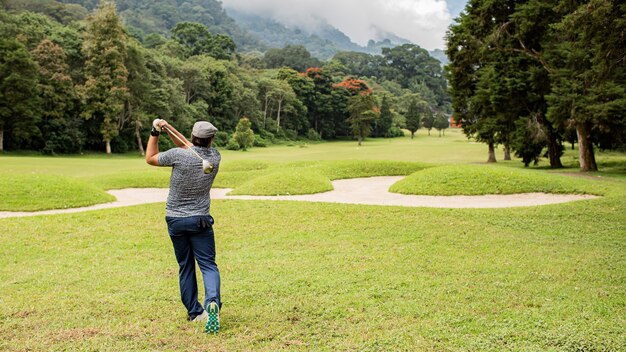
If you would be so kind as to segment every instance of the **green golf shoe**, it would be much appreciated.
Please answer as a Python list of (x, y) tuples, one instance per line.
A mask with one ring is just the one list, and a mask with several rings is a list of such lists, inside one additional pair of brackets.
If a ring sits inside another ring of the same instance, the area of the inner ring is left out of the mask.
[(218, 334), (220, 325), (219, 318), (219, 305), (215, 302), (211, 302), (208, 308), (207, 307), (208, 318), (207, 322), (205, 326), (205, 332), (211, 334)]

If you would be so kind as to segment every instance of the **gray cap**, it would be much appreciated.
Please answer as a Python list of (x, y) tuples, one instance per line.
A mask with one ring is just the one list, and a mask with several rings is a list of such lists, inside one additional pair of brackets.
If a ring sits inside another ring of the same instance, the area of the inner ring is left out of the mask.
[(198, 138), (209, 138), (214, 136), (218, 130), (215, 126), (210, 123), (206, 121), (199, 121), (194, 124), (192, 132), (192, 135)]

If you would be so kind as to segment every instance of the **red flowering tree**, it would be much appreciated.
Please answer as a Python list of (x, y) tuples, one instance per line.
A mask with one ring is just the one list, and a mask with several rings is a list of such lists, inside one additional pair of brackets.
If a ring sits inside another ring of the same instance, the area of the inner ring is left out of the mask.
[(345, 89), (349, 91), (352, 96), (357, 94), (361, 94), (372, 95), (373, 91), (367, 84), (365, 81), (351, 77), (346, 77), (342, 82), (338, 83), (333, 86), (335, 88)]

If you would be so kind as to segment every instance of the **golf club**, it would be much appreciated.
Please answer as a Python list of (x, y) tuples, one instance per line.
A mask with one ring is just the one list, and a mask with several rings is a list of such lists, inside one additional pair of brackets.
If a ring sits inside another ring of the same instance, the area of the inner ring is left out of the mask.
[(188, 149), (192, 151), (201, 161), (202, 159), (202, 167), (205, 174), (209, 174), (213, 171), (213, 167), (212, 163), (207, 160), (203, 159), (195, 150), (193, 150), (191, 145), (189, 145), (184, 141), (176, 134), (171, 131), (170, 129), (165, 126), (161, 126), (161, 128), (163, 128), (169, 132), (169, 134), (173, 136), (188, 147)]

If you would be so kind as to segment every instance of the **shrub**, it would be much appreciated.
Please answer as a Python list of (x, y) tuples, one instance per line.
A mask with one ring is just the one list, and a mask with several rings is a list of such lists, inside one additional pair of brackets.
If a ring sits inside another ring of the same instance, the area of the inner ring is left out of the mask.
[(226, 146), (226, 149), (229, 150), (239, 150), (240, 148), (240, 146), (238, 142), (233, 138), (231, 138), (228, 142)]
[(253, 146), (256, 147), (267, 147), (268, 143), (265, 139), (262, 138), (257, 136), (255, 138)]
[(399, 128), (395, 126), (394, 126), (390, 128), (388, 132), (388, 137), (392, 138), (399, 137), (404, 137), (404, 132)]
[(218, 131), (220, 132), (217, 132), (213, 140), (214, 147), (215, 146), (220, 147), (224, 147), (228, 144), (229, 140), (229, 136), (227, 132), (222, 131)]
[(309, 129), (307, 133), (307, 139), (314, 141), (318, 141), (322, 139), (321, 138), (319, 134), (313, 129)]
[(251, 128), (251, 123), (249, 119), (245, 118), (241, 118), (238, 123), (236, 127), (236, 131), (233, 135), (233, 137), (236, 141), (240, 148), (247, 151), (247, 148), (252, 147), (254, 143), (255, 137), (254, 133)]
[(298, 136), (297, 131), (288, 129), (284, 131), (285, 133), (286, 138), (290, 140), (297, 140)]

